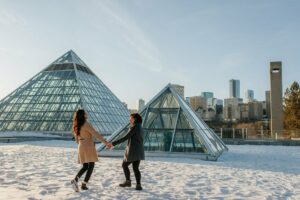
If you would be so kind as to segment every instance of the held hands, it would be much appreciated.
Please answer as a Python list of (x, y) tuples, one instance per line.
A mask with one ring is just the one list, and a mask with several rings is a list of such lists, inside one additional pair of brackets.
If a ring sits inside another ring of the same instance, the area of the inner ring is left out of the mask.
[(106, 144), (105, 144), (107, 149), (112, 149), (113, 147), (112, 143), (106, 142)]

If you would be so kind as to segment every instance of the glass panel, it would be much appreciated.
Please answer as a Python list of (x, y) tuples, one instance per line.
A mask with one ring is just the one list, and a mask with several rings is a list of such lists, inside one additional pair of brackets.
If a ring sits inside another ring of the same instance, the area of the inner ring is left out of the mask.
[(177, 131), (175, 135), (175, 136), (172, 149), (173, 152), (199, 152), (203, 153), (207, 152), (203, 149), (203, 145), (201, 145), (200, 140), (197, 138), (195, 136), (192, 131)]

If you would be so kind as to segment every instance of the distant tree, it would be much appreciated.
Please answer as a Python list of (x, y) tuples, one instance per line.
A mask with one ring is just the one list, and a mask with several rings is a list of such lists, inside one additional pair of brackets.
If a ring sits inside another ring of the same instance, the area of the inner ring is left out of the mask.
[(284, 125), (285, 129), (290, 130), (299, 130), (300, 128), (300, 90), (299, 85), (295, 80), (290, 87), (286, 89), (284, 97), (284, 106), (283, 104), (284, 112)]

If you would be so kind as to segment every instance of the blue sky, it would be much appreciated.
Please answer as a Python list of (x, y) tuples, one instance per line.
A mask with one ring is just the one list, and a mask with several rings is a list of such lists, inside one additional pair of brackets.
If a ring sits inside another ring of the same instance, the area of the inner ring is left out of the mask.
[(294, 80), (300, 82), (300, 68), (299, 64), (300, 52), (300, 1), (294, 0), (253, 0), (249, 1), (233, 0), (224, 1), (148, 0), (109, 1), (93, 0), (28, 0), (24, 1), (8, 0), (0, 0), (0, 98), (4, 97), (40, 71), (68, 50), (73, 49), (91, 69), (122, 101), (127, 102), (130, 108), (135, 107), (138, 98), (142, 98), (148, 101), (168, 83), (177, 83), (185, 86), (185, 96), (192, 96), (199, 95), (204, 91), (214, 92), (215, 97), (223, 99), (229, 97), (229, 79), (240, 79), (242, 98), (247, 89), (253, 89), (256, 100), (265, 100), (265, 90), (269, 90), (269, 61), (283, 61), (283, 89), (287, 88)]

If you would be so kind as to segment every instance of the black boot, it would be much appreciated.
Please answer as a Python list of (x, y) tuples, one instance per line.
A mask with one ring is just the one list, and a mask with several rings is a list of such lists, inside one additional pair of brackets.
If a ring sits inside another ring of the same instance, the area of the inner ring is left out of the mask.
[(141, 184), (136, 184), (136, 188), (134, 189), (138, 190), (142, 190), (142, 188)]
[(87, 188), (86, 183), (82, 183), (81, 188), (81, 190), (88, 190), (88, 186)]
[(129, 180), (127, 180), (123, 183), (119, 184), (120, 187), (131, 187), (131, 181)]

